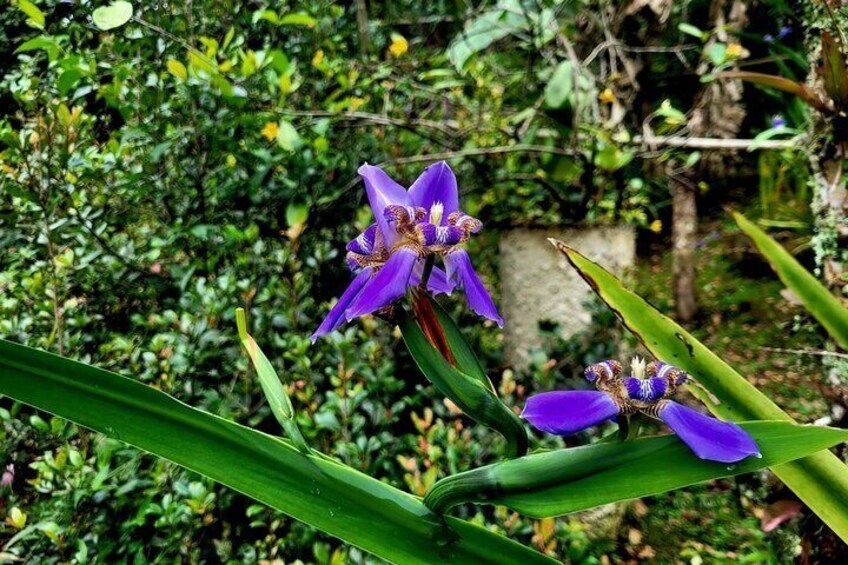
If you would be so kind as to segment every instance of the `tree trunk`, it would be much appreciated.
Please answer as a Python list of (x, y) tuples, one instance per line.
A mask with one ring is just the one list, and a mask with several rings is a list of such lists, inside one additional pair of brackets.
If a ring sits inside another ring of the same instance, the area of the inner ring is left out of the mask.
[(689, 321), (694, 317), (698, 309), (696, 292), (695, 275), (695, 248), (698, 222), (696, 202), (696, 187), (680, 178), (670, 177), (670, 185), (673, 201), (672, 237), (673, 243), (673, 286), (677, 319), (684, 321)]
[[(698, 219), (696, 205), (698, 177), (704, 173), (718, 178), (726, 176), (726, 156), (717, 152), (705, 152), (697, 169), (691, 168), (669, 174), (673, 211), (672, 239), (673, 243), (673, 285), (677, 320), (684, 322), (691, 321), (698, 311), (695, 274), (695, 248)], [(738, 81), (713, 81), (706, 84), (696, 96), (687, 124), (688, 134), (695, 137), (735, 138), (738, 133), (745, 115), (741, 102), (742, 94), (742, 82)], [(713, 0), (710, 9), (710, 26), (716, 31), (704, 47), (704, 54), (716, 41), (727, 42), (730, 34), (741, 31), (746, 21), (746, 8), (743, 0), (734, 0), (728, 4), (728, 0)], [(708, 73), (712, 65), (705, 55), (697, 69), (699, 76)]]

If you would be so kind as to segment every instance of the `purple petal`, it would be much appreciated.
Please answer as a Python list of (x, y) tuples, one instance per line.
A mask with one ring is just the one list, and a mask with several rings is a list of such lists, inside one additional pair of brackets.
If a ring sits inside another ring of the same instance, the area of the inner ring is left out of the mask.
[(397, 242), (398, 237), (394, 229), (390, 227), (384, 213), (387, 206), (393, 205), (411, 206), (412, 201), (406, 190), (392, 179), (380, 168), (366, 163), (359, 168), (358, 172), (363, 179), (370, 204), (377, 224), (389, 248)]
[[(457, 284), (448, 280), (444, 271), (437, 267), (433, 267), (427, 285), (428, 289), (436, 295), (443, 294), (451, 294)], [(415, 264), (409, 283), (410, 286), (419, 286), (423, 273), (425, 260), (421, 259)]]
[(652, 402), (658, 400), (664, 396), (667, 390), (667, 382), (665, 378), (655, 377), (648, 379), (643, 379), (632, 377), (628, 377), (623, 379), (629, 398), (647, 402)]
[(467, 252), (463, 249), (458, 249), (445, 255), (444, 259), (448, 280), (461, 283), (469, 305), (474, 312), (497, 323), (499, 327), (503, 327), (503, 318), (499, 315), (496, 307), (492, 299), (474, 270)]
[(540, 430), (548, 433), (566, 436), (570, 435), (614, 417), (619, 414), (619, 407), (607, 393), (595, 391), (556, 391), (538, 394), (529, 397), (521, 416), (526, 419), (535, 427)]
[(734, 463), (751, 456), (761, 457), (759, 449), (753, 438), (743, 429), (735, 423), (721, 421), (675, 402), (668, 400), (659, 411), (659, 416), (699, 458), (724, 463)]
[(366, 268), (355, 277), (330, 311), (316, 331), (312, 335), (310, 338), (313, 344), (321, 336), (331, 332), (341, 326), (344, 321), (344, 313), (348, 306), (359, 294), (368, 281), (372, 274), (372, 268)]
[(405, 294), (413, 268), (418, 257), (416, 252), (408, 248), (402, 247), (395, 251), (379, 271), (362, 290), (359, 295), (345, 312), (345, 318), (349, 321), (357, 317), (371, 313), (388, 305)]
[(372, 253), (376, 242), (377, 224), (373, 224), (346, 245), (346, 250), (362, 255), (368, 255)]
[(433, 202), (441, 202), (444, 207), (444, 215), (441, 223), (444, 224), (448, 215), (459, 209), (457, 180), (452, 170), (444, 160), (430, 166), (422, 173), (409, 189), (409, 193), (415, 206), (423, 207), (429, 212)]

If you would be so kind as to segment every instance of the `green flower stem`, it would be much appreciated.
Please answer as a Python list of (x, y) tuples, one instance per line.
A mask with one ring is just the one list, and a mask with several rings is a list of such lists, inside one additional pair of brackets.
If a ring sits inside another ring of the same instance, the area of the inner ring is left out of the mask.
[[(441, 353), (434, 348), (419, 325), (409, 312), (403, 311), (400, 316), (399, 325), (405, 342), (413, 358), (426, 377), (446, 396), (452, 401), (468, 416), (478, 422), (494, 429), (503, 435), (507, 443), (506, 456), (512, 458), (526, 454), (528, 446), (526, 430), (521, 420), (512, 410), (502, 403), (486, 380), (487, 384), (450, 364)], [(451, 341), (451, 350), (455, 351)]]
[(239, 338), (256, 370), (257, 376), (264, 394), (275, 417), (282, 427), (285, 434), (300, 451), (305, 454), (311, 454), (312, 450), (302, 434), (296, 421), (296, 416), (290, 398), (276, 372), (268, 359), (247, 331), (246, 315), (244, 309), (238, 307), (235, 312)]

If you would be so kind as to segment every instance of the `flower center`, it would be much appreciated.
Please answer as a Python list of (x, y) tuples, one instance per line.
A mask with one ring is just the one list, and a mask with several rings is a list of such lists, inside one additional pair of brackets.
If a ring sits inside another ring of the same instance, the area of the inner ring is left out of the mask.
[(440, 226), (442, 222), (444, 211), (444, 206), (440, 201), (435, 201), (432, 205), (430, 209), (429, 219), (431, 223), (437, 226)]

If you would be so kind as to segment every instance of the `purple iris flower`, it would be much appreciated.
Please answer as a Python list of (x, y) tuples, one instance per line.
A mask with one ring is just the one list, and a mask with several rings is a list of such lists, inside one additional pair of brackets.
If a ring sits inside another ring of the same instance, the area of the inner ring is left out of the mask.
[(761, 457), (757, 444), (747, 432), (735, 423), (720, 421), (668, 399), (687, 378), (685, 371), (659, 361), (646, 365), (640, 360), (634, 360), (632, 373), (636, 376), (620, 377), (623, 368), (617, 361), (609, 360), (588, 367), (585, 372), (586, 378), (595, 385), (598, 391), (557, 391), (538, 394), (529, 398), (522, 414), (536, 429), (553, 434), (567, 436), (620, 415), (630, 415), (640, 412), (665, 422), (699, 458), (725, 463), (735, 463), (749, 456)]
[(366, 164), (359, 169), (376, 222), (347, 244), (347, 265), (356, 276), (316, 331), (311, 336), (312, 341), (357, 317), (384, 310), (405, 294), (408, 287), (421, 285), (427, 258), (436, 255), (441, 257), (445, 268), (433, 267), (427, 282), (427, 288), (435, 294), (450, 293), (458, 286), (463, 288), (472, 310), (502, 326), (503, 322), (493, 301), (474, 270), (463, 244), (482, 228), (483, 223), (459, 210), (457, 179), (447, 163), (442, 161), (427, 168), (407, 190), (390, 178), (381, 168)]

